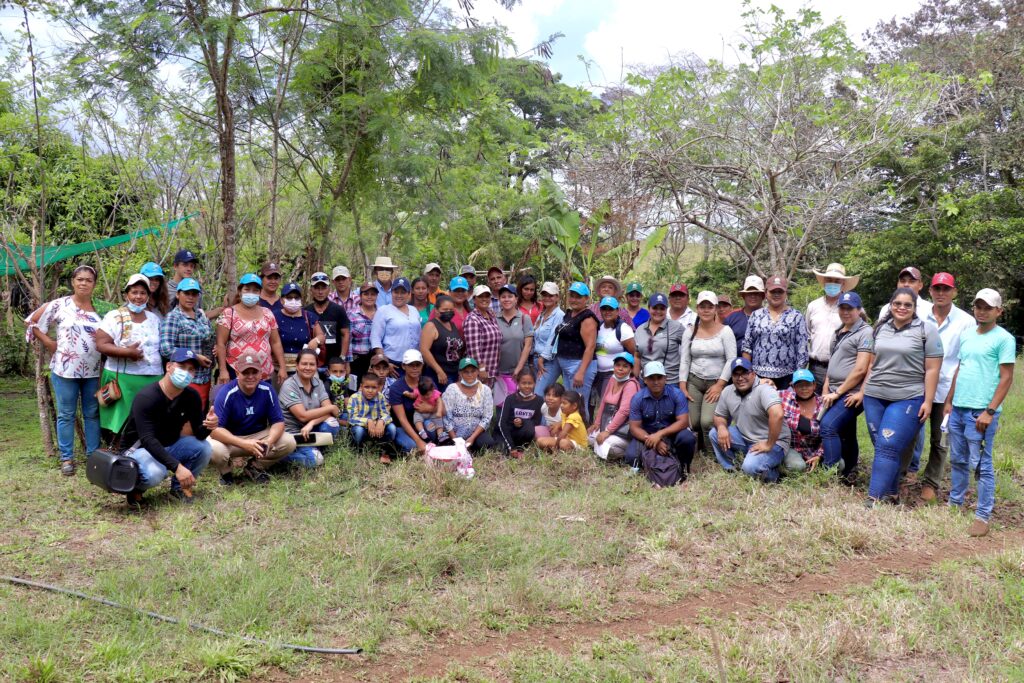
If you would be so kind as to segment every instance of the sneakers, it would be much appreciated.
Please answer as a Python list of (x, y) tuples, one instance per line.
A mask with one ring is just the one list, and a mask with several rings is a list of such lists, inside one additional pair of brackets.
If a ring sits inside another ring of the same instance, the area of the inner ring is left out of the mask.
[(392, 460), (387, 454), (381, 454), (379, 457), (379, 462), (386, 465), (391, 464)]
[(313, 448), (312, 453), (314, 457), (314, 467), (321, 467), (324, 463), (324, 457), (322, 451), (318, 448)]
[(920, 492), (920, 500), (926, 504), (933, 504), (937, 502), (937, 492), (931, 485), (923, 485)]
[(989, 523), (976, 518), (974, 520), (968, 529), (968, 535), (972, 537), (982, 537), (987, 535), (989, 530)]
[(190, 496), (180, 489), (174, 488), (176, 489), (171, 489), (171, 499), (177, 501), (183, 505), (191, 505), (196, 502), (195, 496)]
[(60, 469), (62, 476), (72, 476), (75, 474), (76, 468), (74, 460), (69, 459), (61, 461)]
[(218, 483), (222, 486), (233, 486), (236, 482), (233, 473), (229, 472), (221, 475)]
[(270, 475), (266, 472), (257, 468), (251, 464), (247, 464), (244, 469), (245, 474), (256, 484), (264, 485), (270, 483)]

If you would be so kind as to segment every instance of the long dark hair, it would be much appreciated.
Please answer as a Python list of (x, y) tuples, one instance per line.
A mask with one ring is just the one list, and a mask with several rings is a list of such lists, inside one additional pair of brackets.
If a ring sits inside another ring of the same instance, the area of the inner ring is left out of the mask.
[(166, 280), (163, 276), (159, 276), (159, 283), (157, 289), (150, 293), (150, 304), (158, 311), (160, 315), (166, 317), (170, 307), (170, 303), (168, 297), (168, 288)]
[(530, 303), (533, 305), (539, 305), (539, 297), (537, 289), (537, 281), (535, 277), (527, 274), (520, 277), (517, 282), (517, 306), (522, 306), (524, 302), (523, 295), (523, 289), (525, 285), (534, 284), (534, 289), (533, 299)]
[(918, 296), (916, 292), (912, 289), (907, 287), (899, 287), (894, 291), (889, 300), (889, 307), (885, 314), (878, 321), (874, 326), (872, 336), (876, 337), (879, 330), (882, 327), (892, 319), (892, 303), (899, 295), (907, 295), (911, 297), (913, 305), (916, 307)]

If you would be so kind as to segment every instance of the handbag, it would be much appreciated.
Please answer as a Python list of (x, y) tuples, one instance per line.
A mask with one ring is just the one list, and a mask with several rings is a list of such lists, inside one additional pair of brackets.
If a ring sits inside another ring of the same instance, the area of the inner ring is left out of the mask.
[[(94, 394), (100, 407), (108, 407), (122, 398), (122, 393), (118, 382), (120, 369), (119, 367), (115, 372), (115, 378), (106, 383)], [(124, 341), (126, 329), (130, 332), (130, 313), (124, 306), (117, 309), (119, 313), (121, 325), (121, 334), (120, 339)]]
[(138, 486), (139, 474), (138, 463), (133, 459), (117, 452), (101, 448), (94, 451), (88, 456), (86, 464), (86, 474), (89, 482), (111, 493), (126, 494), (131, 492)]

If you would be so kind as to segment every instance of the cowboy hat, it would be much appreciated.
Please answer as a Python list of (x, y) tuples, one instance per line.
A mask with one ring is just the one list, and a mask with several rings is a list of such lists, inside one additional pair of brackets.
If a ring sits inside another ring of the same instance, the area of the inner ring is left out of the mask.
[(854, 289), (860, 281), (860, 276), (847, 276), (844, 265), (837, 263), (832, 263), (827, 266), (826, 271), (822, 272), (814, 270), (814, 274), (820, 284), (824, 284), (824, 278), (834, 278), (842, 280), (842, 291), (849, 291)]

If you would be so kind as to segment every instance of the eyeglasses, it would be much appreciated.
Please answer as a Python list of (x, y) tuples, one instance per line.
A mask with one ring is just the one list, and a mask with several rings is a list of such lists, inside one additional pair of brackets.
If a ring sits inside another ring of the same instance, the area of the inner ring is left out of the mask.
[(893, 309), (910, 309), (914, 308), (915, 304), (911, 302), (892, 302), (890, 307)]

